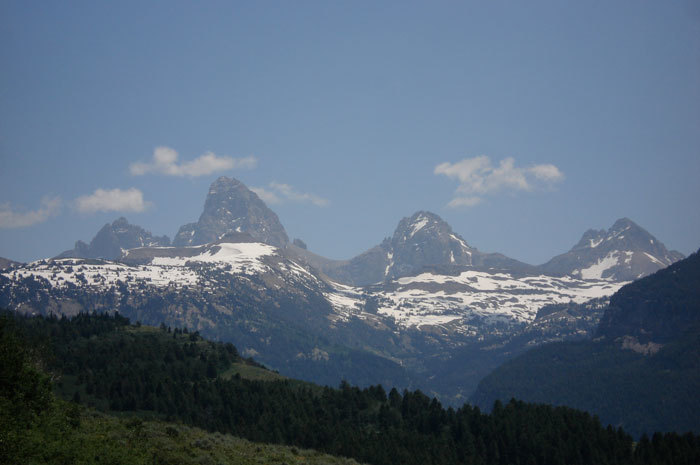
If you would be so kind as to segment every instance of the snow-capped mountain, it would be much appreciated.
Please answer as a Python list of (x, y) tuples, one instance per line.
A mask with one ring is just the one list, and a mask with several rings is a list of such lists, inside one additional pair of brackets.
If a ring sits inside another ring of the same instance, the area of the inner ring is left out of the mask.
[(623, 218), (616, 221), (612, 227), (607, 230), (587, 230), (581, 239), (569, 252), (555, 257), (540, 267), (544, 272), (572, 276), (584, 279), (608, 278), (618, 281), (631, 281), (651, 274), (683, 258), (683, 254), (676, 251), (668, 251), (664, 244), (628, 218)]
[[(360, 375), (384, 382), (425, 385), (434, 393), (448, 392), (426, 379), (426, 374), (437, 367), (434, 357), (449, 361), (455, 348), (502, 339), (530, 324), (542, 305), (584, 302), (594, 297), (611, 295), (621, 284), (604, 279), (594, 280), (480, 271), (461, 264), (450, 274), (433, 271), (391, 279), (375, 286), (353, 287), (331, 281), (311, 267), (290, 257), (285, 250), (263, 243), (244, 233), (231, 233), (215, 242), (200, 246), (178, 247), (146, 247), (127, 250), (117, 261), (67, 258), (37, 261), (0, 272), (0, 306), (28, 313), (55, 313), (74, 314), (80, 311), (117, 311), (143, 323), (188, 326), (216, 339), (235, 341), (243, 351), (288, 374), (327, 383), (333, 375), (358, 380)], [(467, 381), (456, 379), (462, 390), (479, 380)], [(348, 350), (356, 362), (348, 361)], [(381, 377), (393, 372), (392, 378)]]
[(289, 241), (287, 234), (275, 213), (267, 207), (257, 195), (238, 180), (225, 177), (221, 177), (211, 184), (204, 206), (204, 210), (196, 223), (189, 223), (182, 226), (173, 240), (173, 246), (187, 246), (200, 245), (216, 241), (229, 232), (241, 232), (248, 233), (261, 242), (278, 247), (284, 247)]
[(421, 271), (428, 267), (443, 267), (448, 268), (468, 266), (478, 268), (490, 268), (514, 270), (523, 270), (532, 267), (497, 253), (483, 253), (472, 247), (458, 234), (453, 231), (450, 225), (437, 215), (426, 211), (418, 211), (410, 217), (404, 218), (400, 221), (391, 238), (387, 238), (379, 245), (341, 265), (325, 267), (323, 271), (335, 280), (352, 285), (367, 285), (391, 280), (403, 276), (408, 276)]
[(311, 271), (281, 255), (276, 247), (257, 242), (248, 234), (237, 234), (233, 243), (228, 235), (218, 242), (196, 247), (148, 247), (125, 250), (121, 260), (117, 261), (64, 258), (37, 261), (7, 271), (3, 276), (20, 284), (28, 279), (38, 281), (46, 291), (55, 291), (80, 289), (84, 292), (111, 293), (148, 289), (153, 292), (163, 289), (197, 289), (205, 293), (227, 292), (221, 276), (229, 276), (241, 281), (248, 281), (250, 277), (261, 278), (273, 288), (279, 289), (283, 286), (293, 292), (307, 289), (311, 286), (321, 287), (323, 283)]
[(58, 257), (0, 270), (0, 307), (31, 313), (76, 313), (80, 311), (119, 311), (130, 318), (155, 325), (187, 326), (215, 339), (235, 342), (241, 350), (285, 374), (321, 383), (336, 384), (341, 378), (352, 382), (415, 387), (459, 401), (487, 373), (503, 361), (533, 345), (552, 340), (585, 337), (598, 322), (608, 297), (629, 280), (654, 271), (680, 257), (629, 220), (620, 220), (608, 231), (588, 231), (574, 249), (537, 268), (495, 253), (484, 253), (469, 244), (437, 215), (423, 210), (401, 220), (391, 238), (349, 261), (335, 261), (313, 254), (301, 240), (291, 243), (278, 218), (258, 196), (237, 180), (221, 177), (211, 185), (199, 222), (182, 226), (171, 248), (166, 238), (156, 238), (122, 218), (104, 227), (89, 245), (79, 242), (74, 249)]
[(105, 224), (98, 232), (89, 244), (79, 240), (75, 244), (74, 249), (63, 252), (56, 258), (93, 258), (114, 259), (119, 258), (124, 250), (140, 247), (147, 247), (170, 246), (170, 239), (166, 236), (154, 236), (148, 231), (139, 226), (130, 224), (125, 217), (121, 217), (110, 224)]

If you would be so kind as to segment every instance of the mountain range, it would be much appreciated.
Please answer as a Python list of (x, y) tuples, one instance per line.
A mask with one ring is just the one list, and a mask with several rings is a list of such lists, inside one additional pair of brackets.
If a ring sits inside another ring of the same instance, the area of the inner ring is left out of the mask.
[(52, 259), (11, 266), (0, 273), (0, 305), (27, 313), (66, 313), (118, 310), (133, 319), (156, 325), (188, 326), (211, 338), (235, 342), (241, 350), (284, 374), (335, 386), (341, 378), (360, 385), (380, 383), (402, 387), (418, 387), (457, 405), (470, 395), (478, 382), (496, 366), (535, 345), (554, 340), (575, 339), (590, 335), (610, 297), (630, 278), (654, 272), (681, 258), (630, 220), (620, 220), (607, 232), (588, 231), (572, 250), (537, 267), (494, 253), (484, 253), (471, 246), (437, 215), (423, 210), (401, 220), (391, 237), (349, 261), (331, 260), (311, 253), (300, 240), (291, 242), (278, 218), (257, 195), (237, 180), (221, 177), (211, 184), (199, 222), (182, 225), (170, 247), (168, 237), (158, 238), (121, 218), (101, 229), (89, 245), (78, 241), (75, 248)]
[[(316, 255), (299, 239), (291, 242), (277, 215), (252, 191), (236, 179), (221, 177), (211, 184), (199, 221), (180, 226), (172, 245), (176, 247), (201, 245), (217, 241), (229, 232), (247, 233), (258, 241), (285, 250), (287, 254), (318, 269), (336, 282), (357, 286), (364, 286), (416, 274), (425, 268), (436, 267), (450, 268), (467, 267), (478, 270), (538, 273), (563, 276), (567, 275), (583, 279), (607, 278), (617, 281), (630, 281), (650, 274), (684, 257), (680, 252), (670, 251), (649, 233), (627, 218), (620, 219), (608, 230), (588, 230), (571, 250), (555, 257), (541, 266), (532, 266), (497, 253), (484, 253), (469, 244), (436, 214), (421, 210), (411, 216), (401, 219), (392, 236), (385, 239), (378, 245), (349, 260), (334, 260)], [(90, 258), (119, 259), (126, 250), (143, 247), (169, 247), (171, 242), (167, 236), (154, 236), (139, 226), (132, 225), (123, 217), (103, 227), (89, 243), (77, 241), (73, 249), (60, 254), (55, 258)]]

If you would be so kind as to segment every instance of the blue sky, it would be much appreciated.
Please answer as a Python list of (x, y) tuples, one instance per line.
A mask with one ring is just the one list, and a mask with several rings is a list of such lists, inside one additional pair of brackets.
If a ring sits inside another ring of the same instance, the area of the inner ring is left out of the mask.
[(350, 258), (390, 236), (399, 220), (422, 208), (439, 214), (474, 247), (537, 264), (569, 249), (587, 228), (608, 228), (618, 217), (630, 217), (666, 244), (687, 254), (700, 248), (700, 6), (691, 0), (675, 2), (313, 2), (1, 2), (0, 11), (0, 256), (25, 261), (52, 256), (73, 246), (75, 239), (90, 240), (101, 226), (122, 215), (156, 234), (173, 237), (180, 225), (198, 219), (209, 184), (220, 175), (236, 177), (266, 197), (291, 236), (302, 238), (312, 251), (334, 258)]

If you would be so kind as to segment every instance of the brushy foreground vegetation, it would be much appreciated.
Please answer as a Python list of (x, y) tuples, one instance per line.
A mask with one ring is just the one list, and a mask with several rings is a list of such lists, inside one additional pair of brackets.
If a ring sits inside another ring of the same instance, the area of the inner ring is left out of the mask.
[[(394, 388), (387, 394), (380, 385), (361, 390), (343, 383), (339, 389), (325, 388), (259, 374), (262, 368), (241, 358), (233, 345), (203, 341), (198, 335), (176, 330), (140, 327), (117, 315), (81, 315), (71, 320), (63, 318), (20, 318), (5, 313), (0, 320), (2, 342), (0, 384), (0, 460), (9, 463), (342, 463), (346, 461), (299, 449), (313, 449), (374, 464), (571, 464), (700, 463), (700, 438), (694, 435), (656, 434), (636, 444), (623, 430), (602, 426), (596, 417), (571, 409), (512, 401), (504, 405), (497, 403), (488, 415), (471, 406), (448, 410), (418, 391), (398, 393)], [(110, 412), (112, 416), (78, 406), (77, 401)], [(58, 401), (51, 390), (52, 384), (62, 396), (75, 402)], [(254, 445), (246, 440), (288, 445), (284, 447)], [(241, 374), (257, 372), (257, 380), (244, 379)]]

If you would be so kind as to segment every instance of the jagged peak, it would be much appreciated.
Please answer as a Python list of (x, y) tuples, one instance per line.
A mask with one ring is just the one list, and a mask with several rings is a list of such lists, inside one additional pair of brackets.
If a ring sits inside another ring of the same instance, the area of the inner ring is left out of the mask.
[(571, 250), (586, 249), (594, 249), (604, 243), (625, 238), (624, 231), (630, 231), (639, 236), (643, 237), (645, 241), (651, 240), (651, 244), (657, 242), (651, 234), (627, 217), (617, 219), (614, 224), (607, 230), (603, 229), (599, 230), (593, 229), (586, 230), (581, 239)]
[(682, 254), (668, 251), (660, 241), (629, 218), (624, 217), (616, 220), (614, 224), (607, 230), (590, 229), (584, 233), (581, 239), (569, 252), (556, 256), (542, 266), (545, 271), (583, 277), (601, 277), (627, 281), (641, 278), (683, 258)]
[(247, 232), (260, 241), (279, 247), (284, 247), (289, 241), (285, 231), (276, 214), (251, 190), (243, 183), (236, 179), (223, 176), (216, 179), (210, 186), (204, 205), (203, 211), (196, 223), (189, 223), (181, 227), (175, 237), (174, 244), (178, 246), (200, 245), (218, 240), (224, 234), (231, 232)]
[(642, 229), (635, 222), (630, 219), (626, 217), (621, 218), (617, 219), (611, 228), (612, 231), (615, 231), (623, 229), (627, 229), (633, 227)]

